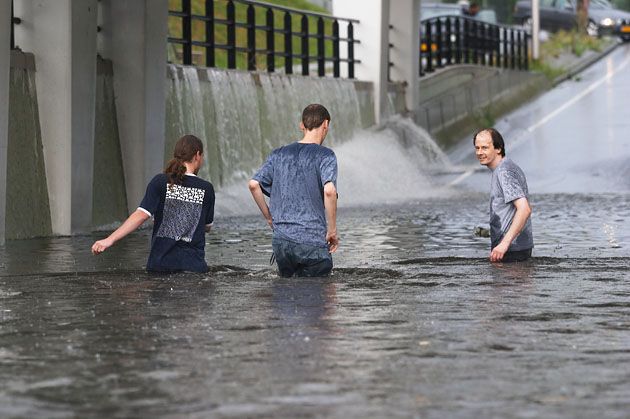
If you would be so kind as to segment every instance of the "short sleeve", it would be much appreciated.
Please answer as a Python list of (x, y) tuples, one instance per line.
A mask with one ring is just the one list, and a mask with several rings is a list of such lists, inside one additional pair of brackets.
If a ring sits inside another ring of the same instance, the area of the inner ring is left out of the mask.
[(505, 171), (501, 172), (499, 178), (504, 197), (504, 202), (507, 203), (512, 202), (520, 198), (526, 197), (527, 193), (525, 189), (525, 180), (521, 178), (518, 173), (510, 170)]
[(211, 185), (205, 190), (208, 195), (206, 214), (205, 225), (211, 225), (213, 222), (214, 215), (215, 197), (214, 187)]
[(272, 153), (267, 159), (256, 174), (251, 178), (257, 181), (260, 185), (262, 190), (265, 195), (270, 196), (273, 182), (273, 163), (274, 153)]
[(156, 175), (151, 181), (148, 185), (146, 190), (145, 195), (140, 204), (139, 209), (147, 213), (151, 216), (154, 216), (158, 209), (163, 192), (164, 192), (165, 183), (162, 175)]
[(334, 153), (331, 149), (330, 152), (321, 160), (320, 165), (320, 174), (321, 184), (324, 185), (329, 182), (332, 182), (336, 188), (337, 178), (337, 160)]

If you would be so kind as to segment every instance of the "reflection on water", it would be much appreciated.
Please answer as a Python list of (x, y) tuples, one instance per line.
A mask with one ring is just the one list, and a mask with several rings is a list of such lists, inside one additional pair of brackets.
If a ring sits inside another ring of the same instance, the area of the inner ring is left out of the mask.
[(207, 258), (213, 268), (209, 274), (150, 275), (143, 271), (148, 244), (148, 230), (132, 236), (99, 258), (89, 255), (90, 236), (14, 242), (0, 250), (0, 417), (311, 417), (423, 417), (548, 416), (591, 417), (606, 411), (606, 417), (625, 417), (630, 377), (624, 366), (630, 353), (630, 287), (628, 280), (630, 229), (627, 225), (629, 196), (534, 196), (535, 257), (525, 264), (488, 264), (488, 239), (475, 236), (474, 228), (487, 220), (487, 195), (472, 195), (385, 207), (342, 209), (339, 221), (342, 243), (332, 278), (280, 279), (269, 265), (270, 233), (257, 216), (217, 219), (217, 230), (208, 236)]

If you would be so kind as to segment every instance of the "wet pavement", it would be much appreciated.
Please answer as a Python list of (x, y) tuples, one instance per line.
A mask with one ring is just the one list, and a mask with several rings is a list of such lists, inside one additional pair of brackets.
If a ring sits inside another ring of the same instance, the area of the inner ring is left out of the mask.
[[(630, 254), (630, 197), (627, 178), (621, 175), (628, 164), (628, 94), (619, 91), (630, 79), (628, 66), (565, 109), (532, 130), (540, 120), (579, 95), (627, 59), (630, 49), (624, 46), (582, 74), (582, 80), (567, 83), (498, 123), (508, 142), (508, 154), (523, 167), (530, 181), (536, 247), (532, 261), (512, 265), (487, 263), (489, 239), (474, 235), (475, 227), (487, 223), (489, 176), (484, 170), (433, 178), (438, 187), (462, 177), (447, 195), (388, 206), (375, 205), (340, 209), (339, 224), (342, 242), (332, 277), (323, 279), (279, 279), (270, 265), (270, 233), (258, 216), (221, 216), (207, 240), (207, 259), (212, 267), (210, 274), (151, 275), (144, 272), (149, 236), (147, 230), (134, 234), (98, 258), (89, 253), (92, 236), (15, 241), (0, 249), (0, 417), (56, 418), (77, 417), (521, 417), (628, 417), (630, 385)], [(450, 157), (463, 167), (475, 163), (463, 148)], [(521, 144), (510, 149), (511, 138), (517, 138)], [(609, 115), (600, 108), (612, 102)]]

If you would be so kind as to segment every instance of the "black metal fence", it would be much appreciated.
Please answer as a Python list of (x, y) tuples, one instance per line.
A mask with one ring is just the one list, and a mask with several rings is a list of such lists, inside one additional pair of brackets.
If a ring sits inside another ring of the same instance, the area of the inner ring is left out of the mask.
[[(207, 0), (203, 2), (204, 10), (193, 10), (192, 0), (181, 0), (180, 10), (169, 10), (169, 61), (189, 65), (204, 65), (208, 67), (241, 68), (249, 70), (263, 70), (274, 72), (277, 66), (283, 64), (285, 73), (292, 75), (295, 63), (301, 64), (301, 73), (309, 76), (311, 64), (316, 64), (317, 76), (325, 76), (330, 69), (334, 77), (341, 77), (341, 63), (347, 63), (347, 78), (354, 78), (354, 64), (361, 62), (354, 57), (354, 45), (360, 42), (354, 38), (354, 25), (358, 20), (336, 17), (248, 0)], [(341, 24), (345, 25), (345, 36), (341, 36)], [(342, 46), (347, 54), (342, 59)], [(332, 69), (327, 67), (327, 63), (332, 63)]]
[(452, 16), (454, 17), (439, 17), (423, 20), (420, 25), (421, 39), (420, 64), (420, 77), (436, 69), (455, 64), (474, 64), (524, 70), (529, 69), (528, 35), (524, 30), (486, 23), (470, 18)]
[(19, 17), (15, 17), (14, 14), (14, 9), (13, 0), (11, 3), (11, 21), (10, 42), (10, 46), (11, 50), (15, 49), (16, 48), (15, 41), (15, 25), (17, 25), (21, 23), (21, 19)]

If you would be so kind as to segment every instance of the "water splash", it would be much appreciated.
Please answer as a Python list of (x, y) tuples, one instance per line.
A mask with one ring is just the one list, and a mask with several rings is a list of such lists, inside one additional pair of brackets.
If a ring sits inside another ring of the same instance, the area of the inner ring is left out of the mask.
[(607, 236), (607, 240), (611, 248), (619, 248), (621, 247), (616, 237), (616, 228), (612, 225), (608, 224), (604, 224), (603, 227), (604, 232)]
[(340, 206), (367, 205), (377, 203), (395, 203), (449, 194), (448, 190), (434, 185), (431, 176), (431, 172), (446, 167), (451, 167), (448, 159), (427, 132), (418, 127), (410, 119), (397, 116), (389, 119), (379, 129), (363, 131), (350, 141), (335, 148), (339, 163), (339, 177), (338, 188), (340, 196)]
[[(451, 163), (427, 132), (416, 126), (409, 118), (396, 117), (389, 118), (381, 127), (357, 131), (350, 140), (332, 147), (338, 158), (339, 175), (338, 186), (340, 207), (347, 207), (374, 204), (389, 204), (434, 197), (450, 195), (451, 190), (433, 184), (431, 172), (451, 167)], [(216, 209), (218, 215), (239, 215), (255, 213), (257, 209), (244, 182), (224, 186), (217, 194)]]
[(362, 115), (372, 108), (362, 105), (354, 82), (349, 80), (295, 76), (187, 67), (169, 66), (171, 82), (167, 100), (167, 139), (165, 156), (170, 157), (174, 143), (182, 134), (191, 133), (200, 137), (206, 146), (207, 166), (202, 169), (201, 176), (208, 178), (219, 188), (247, 179), (272, 149), (300, 138), (299, 123), (302, 109), (310, 103), (320, 103), (328, 108), (333, 117), (327, 145), (336, 145), (348, 140), (361, 128), (363, 123), (372, 119), (371, 115)]

